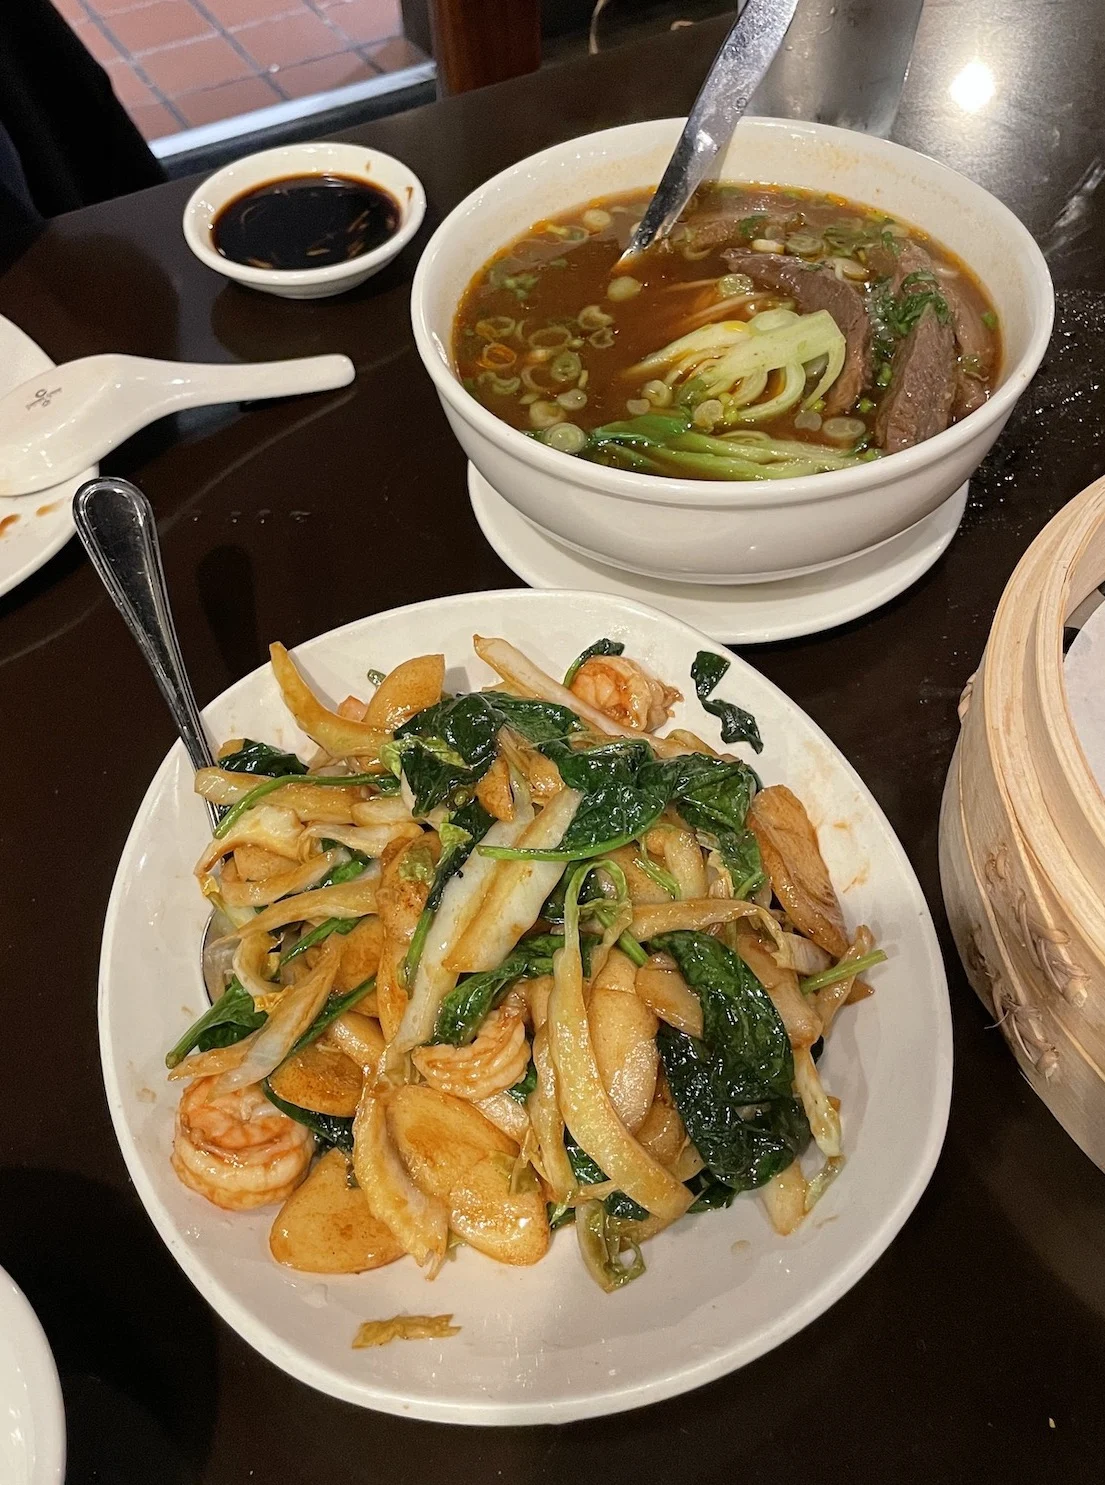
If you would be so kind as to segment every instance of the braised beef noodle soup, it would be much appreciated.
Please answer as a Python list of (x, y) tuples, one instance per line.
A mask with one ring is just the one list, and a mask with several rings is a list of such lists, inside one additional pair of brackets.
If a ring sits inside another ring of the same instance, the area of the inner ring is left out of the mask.
[(907, 223), (845, 199), (774, 187), (720, 184), (701, 188), (669, 238), (619, 270), (614, 267), (649, 199), (647, 191), (603, 199), (538, 223), (481, 268), (463, 297), (454, 326), (454, 362), (465, 387), (498, 418), (565, 453), (627, 470), (706, 479), (782, 478), (848, 467), (920, 444), (983, 404), (996, 383), (1001, 359), (1000, 327), (993, 307), (969, 269), (943, 246)]

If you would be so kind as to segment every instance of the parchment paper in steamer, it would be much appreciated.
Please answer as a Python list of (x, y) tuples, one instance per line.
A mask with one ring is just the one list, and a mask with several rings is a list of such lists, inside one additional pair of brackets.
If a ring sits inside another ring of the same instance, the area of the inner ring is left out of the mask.
[[(1100, 595), (1095, 595), (1097, 605), (1081, 627), (1066, 654), (1064, 676), (1073, 723), (1088, 763), (1099, 787), (1105, 793), (1105, 602)], [(1089, 605), (1080, 605), (1080, 613)]]

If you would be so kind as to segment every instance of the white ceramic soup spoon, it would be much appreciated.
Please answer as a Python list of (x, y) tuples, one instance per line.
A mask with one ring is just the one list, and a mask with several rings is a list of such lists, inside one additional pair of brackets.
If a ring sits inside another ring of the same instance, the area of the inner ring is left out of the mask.
[(214, 365), (155, 360), (120, 354), (104, 354), (68, 362), (41, 373), (0, 398), (0, 495), (24, 495), (51, 488), (83, 471), (137, 431), (166, 414), (202, 406), (326, 391), (350, 384), (356, 371), (348, 356), (334, 354), (243, 365)]

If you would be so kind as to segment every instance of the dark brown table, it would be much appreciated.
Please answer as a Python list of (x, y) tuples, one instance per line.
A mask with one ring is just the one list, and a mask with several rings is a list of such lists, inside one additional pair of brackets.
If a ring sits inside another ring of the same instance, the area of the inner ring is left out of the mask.
[[(890, 1251), (829, 1313), (768, 1357), (692, 1395), (627, 1415), (550, 1430), (463, 1430), (400, 1421), (327, 1400), (260, 1359), (206, 1308), (160, 1242), (131, 1188), (109, 1124), (99, 1073), (94, 1002), (101, 926), (115, 864), (139, 799), (174, 734), (143, 664), (75, 543), (0, 605), (0, 665), (8, 784), (2, 847), (4, 976), (0, 1069), (0, 1257), (40, 1313), (58, 1359), (68, 1414), (71, 1485), (197, 1485), (508, 1480), (817, 1482), (1088, 1481), (1100, 1472), (1105, 1432), (1105, 1182), (1033, 1096), (967, 985), (945, 932), (958, 1061), (948, 1142), (930, 1188)], [(0, 305), (58, 360), (110, 349), (184, 358), (243, 359), (343, 350), (358, 362), (356, 386), (328, 398), (188, 417), (131, 441), (106, 467), (135, 477), (154, 500), (183, 644), (202, 702), (261, 661), (270, 636), (291, 644), (364, 614), (436, 595), (516, 584), (479, 535), (465, 496), (464, 464), (416, 356), (408, 327), (408, 287), (420, 244), (352, 297), (311, 306), (286, 303), (229, 286), (190, 257), (179, 230), (185, 183), (59, 219), (0, 283)], [(755, 650), (749, 656), (825, 728), (868, 781), (904, 841), (942, 930), (936, 811), (956, 732), (956, 698), (981, 653), (998, 596), (1023, 549), (1054, 511), (1105, 469), (1105, 216), (1100, 199), (1105, 15), (1098, 0), (928, 0), (896, 136), (959, 167), (1009, 202), (1047, 247), (1059, 292), (1057, 331), (1045, 365), (973, 487), (966, 521), (947, 555), (917, 586), (874, 616), (817, 638)], [(481, 179), (536, 148), (598, 127), (685, 111), (724, 28), (715, 23), (375, 124), (357, 136), (407, 159), (427, 184), (432, 224)], [(997, 94), (974, 115), (952, 102), (948, 85), (971, 59), (992, 68)]]

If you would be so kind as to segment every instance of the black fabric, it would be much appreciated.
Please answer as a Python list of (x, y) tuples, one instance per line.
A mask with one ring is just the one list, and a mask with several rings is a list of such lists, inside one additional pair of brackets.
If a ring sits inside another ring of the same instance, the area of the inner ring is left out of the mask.
[[(115, 95), (106, 72), (97, 64), (49, 0), (0, 0), (0, 123), (18, 157), (26, 192), (40, 216), (48, 217), (156, 184), (165, 179), (163, 171)], [(26, 221), (27, 207), (20, 204), (21, 181), (12, 179), (0, 155), (0, 227), (6, 234)]]

